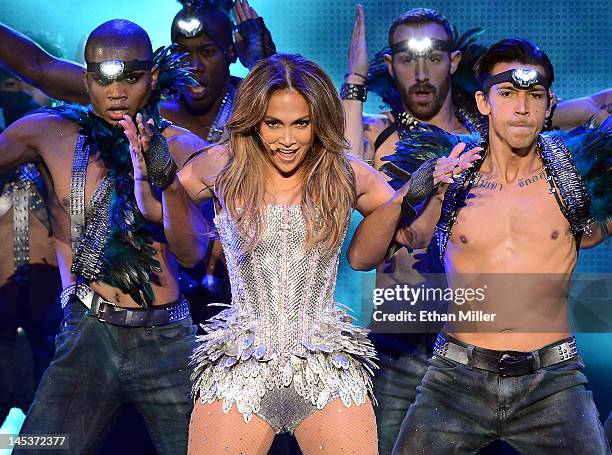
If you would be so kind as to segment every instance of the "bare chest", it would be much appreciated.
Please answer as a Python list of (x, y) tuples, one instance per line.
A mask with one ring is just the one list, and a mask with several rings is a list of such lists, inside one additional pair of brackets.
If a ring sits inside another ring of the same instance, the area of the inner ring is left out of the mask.
[(175, 125), (188, 130), (202, 139), (206, 140), (209, 134), (215, 117), (213, 116), (195, 116), (188, 113), (175, 107), (172, 109), (164, 109), (162, 113), (164, 117)]
[[(46, 166), (53, 183), (54, 193), (54, 216), (57, 217), (59, 208), (60, 214), (68, 215), (70, 208), (70, 196), (75, 187), (71, 182), (76, 144), (78, 135), (75, 134), (65, 138), (61, 138), (59, 142), (54, 144), (44, 151)], [(90, 201), (103, 176), (105, 175), (107, 171), (102, 161), (97, 159), (93, 156), (89, 156), (85, 174), (84, 191), (84, 201)]]
[(569, 223), (562, 213), (554, 196), (549, 190), (549, 185), (543, 172), (524, 179), (519, 179), (511, 183), (502, 183), (484, 175), (479, 175), (459, 215), (450, 240), (454, 245), (468, 251), (483, 253), (501, 248), (511, 248), (516, 251), (528, 249), (532, 252), (548, 252), (563, 243), (567, 245), (572, 239)]

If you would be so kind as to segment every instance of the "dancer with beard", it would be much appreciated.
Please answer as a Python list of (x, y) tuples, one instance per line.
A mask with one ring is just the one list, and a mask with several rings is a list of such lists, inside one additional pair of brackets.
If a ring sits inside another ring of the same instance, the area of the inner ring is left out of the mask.
[[(436, 207), (440, 218), (422, 238), (429, 239), (434, 232), (451, 290), (485, 289), (484, 298), (450, 301), (443, 331), (438, 335), (430, 364), (404, 421), (393, 454), (475, 452), (495, 440), (503, 439), (522, 453), (554, 454), (563, 453), (610, 454), (591, 394), (584, 388), (587, 382), (569, 322), (568, 289), (580, 248), (591, 248), (603, 240), (612, 232), (612, 205), (610, 195), (612, 145), (611, 118), (598, 128), (588, 125), (569, 132), (541, 133), (552, 107), (550, 90), (555, 75), (549, 58), (531, 42), (519, 38), (500, 41), (489, 48), (476, 63), (476, 76), (481, 88), (475, 96), (479, 111), (488, 117), (488, 135), (455, 136), (435, 127), (416, 131), (400, 142), (393, 158), (394, 165), (409, 173), (418, 163), (463, 150), (479, 150), (481, 157), (470, 170), (448, 175), (454, 182), (433, 192), (425, 210)], [(369, 238), (379, 229), (366, 218), (357, 234)], [(394, 223), (401, 215), (384, 208), (388, 221)], [(373, 256), (359, 264), (365, 268), (375, 266), (378, 258)], [(491, 181), (495, 186), (478, 185), (480, 177)], [(382, 245), (389, 238), (375, 237)], [(474, 317), (473, 313), (486, 314), (490, 317)], [(466, 311), (471, 317), (456, 317)]]
[[(477, 110), (473, 94), (477, 87), (472, 68), (475, 61), (486, 49), (474, 42), (480, 29), (471, 30), (462, 36), (458, 35), (445, 17), (435, 10), (418, 8), (407, 11), (394, 20), (389, 30), (389, 47), (378, 53), (369, 67), (364, 10), (358, 5), (350, 48), (343, 103), (347, 118), (347, 136), (355, 154), (373, 162), (375, 169), (401, 172), (385, 157), (394, 155), (397, 140), (411, 137), (412, 131), (432, 125), (449, 132), (486, 134), (486, 119)], [(390, 453), (406, 412), (415, 399), (416, 390), (428, 366), (427, 359), (432, 355), (435, 335), (441, 328), (441, 324), (376, 323), (371, 323), (372, 337), (380, 358), (380, 368), (374, 379), (374, 389), (379, 405), (375, 409), (378, 418), (379, 446), (381, 454)], [(376, 287), (383, 288), (399, 285), (446, 287), (443, 269), (433, 244), (427, 249), (418, 249), (410, 253), (402, 248), (377, 268)], [(580, 124), (593, 115), (600, 121), (609, 114), (601, 106), (612, 101), (612, 91), (606, 91), (587, 98), (563, 102), (553, 111), (552, 124), (563, 127)], [(378, 115), (363, 114), (363, 104), (368, 88), (375, 91), (392, 110)], [(403, 303), (385, 302), (381, 311), (391, 313), (403, 309)], [(443, 302), (427, 302), (426, 310), (446, 311)]]

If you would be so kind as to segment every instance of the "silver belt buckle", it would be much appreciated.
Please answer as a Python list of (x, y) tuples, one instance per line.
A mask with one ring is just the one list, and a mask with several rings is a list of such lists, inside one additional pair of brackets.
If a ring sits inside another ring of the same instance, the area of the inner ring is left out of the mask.
[(570, 341), (561, 344), (556, 346), (558, 356), (560, 362), (571, 359), (577, 355), (577, 348), (575, 338)]

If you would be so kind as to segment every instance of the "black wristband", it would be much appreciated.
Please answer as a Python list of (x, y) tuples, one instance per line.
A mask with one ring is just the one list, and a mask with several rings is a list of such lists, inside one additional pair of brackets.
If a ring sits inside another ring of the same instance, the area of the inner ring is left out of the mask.
[(151, 137), (149, 143), (149, 148), (148, 152), (144, 154), (145, 163), (147, 168), (149, 181), (151, 184), (163, 191), (173, 182), (177, 171), (177, 167), (170, 152), (166, 139), (159, 131), (155, 131)]
[(362, 84), (342, 83), (340, 94), (341, 99), (346, 100), (359, 100), (357, 101), (365, 102), (367, 98), (367, 87)]
[(416, 212), (415, 207), (429, 196), (438, 185), (434, 185), (433, 172), (438, 158), (433, 158), (423, 163), (411, 176), (410, 181), (410, 187), (403, 199), (401, 206), (402, 212), (407, 216), (412, 217), (416, 216)]

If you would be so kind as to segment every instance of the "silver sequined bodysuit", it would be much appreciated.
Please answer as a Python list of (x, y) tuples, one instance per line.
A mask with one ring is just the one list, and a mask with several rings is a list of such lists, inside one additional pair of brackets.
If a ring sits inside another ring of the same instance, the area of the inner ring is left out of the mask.
[(298, 424), (316, 409), (321, 409), (330, 401), (339, 397), (347, 408), (352, 403), (363, 404), (371, 391), (371, 376), (375, 358), (375, 352), (365, 329), (352, 325), (346, 312), (336, 306), (333, 297), (336, 279), (340, 247), (331, 250), (320, 243), (307, 251), (303, 245), (306, 234), (305, 222), (299, 205), (271, 205), (266, 208), (267, 222), (261, 240), (251, 252), (245, 252), (247, 238), (239, 232), (226, 210), (216, 216), (215, 220), (226, 258), (232, 288), (232, 305), (210, 320), (204, 327), (206, 334), (199, 337), (199, 345), (191, 358), (195, 365), (193, 394), (207, 404), (222, 398), (224, 411), (228, 413), (233, 403), (248, 423), (254, 413), (261, 416), (278, 432), (293, 431)]

